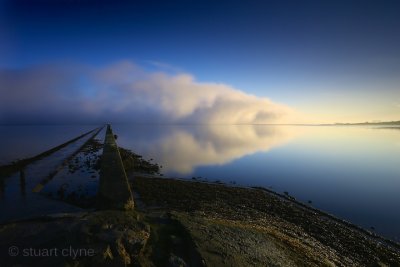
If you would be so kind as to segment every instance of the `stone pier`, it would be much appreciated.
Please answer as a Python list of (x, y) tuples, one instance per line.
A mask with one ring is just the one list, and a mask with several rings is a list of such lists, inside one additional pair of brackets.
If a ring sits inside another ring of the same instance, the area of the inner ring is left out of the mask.
[(101, 162), (100, 178), (98, 194), (98, 207), (101, 209), (133, 209), (134, 205), (132, 194), (124, 168), (116, 141), (110, 125), (108, 125), (107, 128)]

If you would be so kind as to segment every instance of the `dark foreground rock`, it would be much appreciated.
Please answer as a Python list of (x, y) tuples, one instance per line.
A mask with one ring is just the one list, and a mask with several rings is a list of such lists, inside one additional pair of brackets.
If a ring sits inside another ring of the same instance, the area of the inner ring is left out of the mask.
[(1, 266), (127, 266), (140, 266), (139, 260), (141, 252), (149, 237), (149, 227), (139, 220), (139, 215), (131, 211), (114, 211), (110, 210), (81, 214), (70, 215), (59, 217), (50, 217), (37, 219), (0, 226), (0, 236)]
[(140, 201), (144, 203), (143, 210), (148, 214), (156, 213), (161, 211), (168, 212), (170, 218), (180, 225), (182, 234), (191, 241), (186, 243), (196, 249), (198, 259), (197, 264), (203, 264), (207, 266), (400, 266), (400, 254), (398, 244), (386, 240), (318, 211), (304, 207), (295, 202), (259, 189), (232, 187), (222, 185), (160, 178), (139, 177), (131, 177), (133, 190), (140, 196)]
[(135, 211), (105, 210), (40, 218), (0, 225), (0, 266), (160, 266), (164, 267), (187, 266), (380, 266), (400, 266), (399, 246), (342, 222), (320, 212), (301, 206), (294, 202), (259, 189), (232, 187), (222, 185), (161, 178), (138, 177), (129, 177), (136, 196), (135, 200), (137, 204)]

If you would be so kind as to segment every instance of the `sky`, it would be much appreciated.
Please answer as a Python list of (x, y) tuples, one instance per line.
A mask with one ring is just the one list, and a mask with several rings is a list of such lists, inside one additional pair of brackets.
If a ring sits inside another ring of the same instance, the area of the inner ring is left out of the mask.
[(400, 120), (400, 17), (400, 1), (209, 1), (205, 0), (191, 1), (32, 0), (0, 0), (0, 123), (106, 122), (239, 123), (320, 123)]

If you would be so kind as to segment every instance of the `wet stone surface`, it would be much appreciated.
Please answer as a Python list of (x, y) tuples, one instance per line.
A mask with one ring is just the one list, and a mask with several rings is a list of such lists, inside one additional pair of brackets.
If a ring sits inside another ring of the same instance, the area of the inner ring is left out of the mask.
[(69, 161), (68, 165), (63, 168), (42, 191), (42, 194), (53, 199), (61, 200), (74, 205), (85, 208), (94, 207), (95, 203), (95, 198), (97, 193), (98, 187), (100, 167), (100, 162), (103, 145), (101, 141), (103, 141), (96, 138), (89, 141), (89, 142), (74, 158)]
[(73, 142), (61, 147), (45, 157), (40, 157), (12, 174), (5, 177), (0, 177), (0, 222), (3, 222), (27, 218), (60, 212), (70, 212), (79, 211), (80, 207), (69, 205), (68, 203), (57, 201), (52, 201), (40, 192), (48, 186), (52, 182), (53, 178), (59, 174), (64, 168), (69, 159), (75, 155), (97, 132), (101, 128), (97, 128), (89, 133), (80, 137), (75, 138)]

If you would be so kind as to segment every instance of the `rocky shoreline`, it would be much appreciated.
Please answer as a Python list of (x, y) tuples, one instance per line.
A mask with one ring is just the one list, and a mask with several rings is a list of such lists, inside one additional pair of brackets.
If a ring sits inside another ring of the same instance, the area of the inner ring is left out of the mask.
[(242, 188), (215, 184), (160, 178), (153, 178), (136, 176), (131, 178), (132, 186), (145, 204), (146, 210), (150, 214), (153, 210), (167, 212), (171, 217), (180, 222), (193, 239), (195, 244), (208, 266), (263, 266), (268, 265), (289, 266), (400, 266), (400, 260), (399, 245), (359, 229), (348, 223), (346, 224), (323, 213), (298, 205), (297, 203), (259, 189)]
[[(7, 223), (0, 226), (0, 252), (1, 266), (195, 266), (400, 266), (400, 245), (308, 206), (297, 202), (287, 195), (280, 195), (265, 188), (246, 188), (229, 185), (191, 180), (174, 179), (160, 177), (160, 166), (137, 155), (128, 150), (120, 148), (120, 154), (132, 188), (136, 205), (135, 210), (97, 210), (93, 207), (88, 206), (85, 212), (52, 215)], [(19, 254), (11, 256), (10, 249), (17, 247)]]

